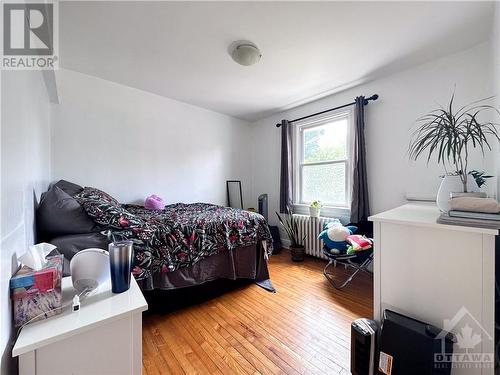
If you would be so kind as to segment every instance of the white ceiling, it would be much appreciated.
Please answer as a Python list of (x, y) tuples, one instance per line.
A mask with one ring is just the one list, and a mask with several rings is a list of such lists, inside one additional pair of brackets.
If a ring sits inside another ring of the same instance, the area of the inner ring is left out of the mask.
[[(60, 2), (60, 61), (63, 68), (74, 70), (251, 121), (373, 78), (469, 47), (489, 37), (494, 3), (481, 2)], [(240, 39), (251, 40), (260, 47), (263, 57), (258, 64), (248, 67), (236, 65), (226, 51), (231, 42)]]

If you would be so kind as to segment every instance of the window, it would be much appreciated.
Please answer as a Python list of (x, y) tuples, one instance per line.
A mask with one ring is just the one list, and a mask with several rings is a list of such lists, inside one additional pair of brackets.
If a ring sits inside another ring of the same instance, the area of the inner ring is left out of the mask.
[(318, 118), (297, 124), (295, 132), (295, 159), (295, 195), (294, 199), (296, 204), (309, 204), (315, 200), (319, 200), (326, 206), (347, 208), (349, 204), (350, 182), (349, 164), (350, 146), (350, 133), (352, 112), (343, 110), (327, 117)]

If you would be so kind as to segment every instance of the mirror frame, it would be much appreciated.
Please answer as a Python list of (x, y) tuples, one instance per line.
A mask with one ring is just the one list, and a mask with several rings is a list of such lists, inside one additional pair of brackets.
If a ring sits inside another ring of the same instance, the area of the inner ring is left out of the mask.
[(226, 183), (227, 195), (227, 199), (228, 207), (232, 207), (231, 204), (230, 194), (229, 185), (231, 183), (237, 183), (239, 184), (240, 198), (240, 203), (242, 211), (244, 209), (243, 202), (242, 193), (241, 180), (227, 180)]

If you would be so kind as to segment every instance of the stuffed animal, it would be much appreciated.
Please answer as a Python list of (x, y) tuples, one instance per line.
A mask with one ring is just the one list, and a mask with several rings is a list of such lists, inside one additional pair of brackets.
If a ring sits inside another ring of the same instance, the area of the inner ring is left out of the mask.
[(162, 198), (155, 195), (150, 195), (152, 196), (147, 197), (145, 201), (144, 207), (149, 210), (162, 210), (165, 208), (165, 204)]
[(373, 241), (370, 239), (362, 235), (350, 235), (352, 236), (348, 236), (346, 240), (348, 242), (347, 255), (354, 254), (357, 252), (370, 249), (372, 247)]
[(333, 254), (337, 254), (346, 253), (348, 247), (348, 243), (346, 241), (347, 237), (353, 234), (358, 228), (354, 226), (343, 226), (337, 218), (336, 220), (325, 224), (324, 229), (317, 238), (322, 240), (326, 248)]

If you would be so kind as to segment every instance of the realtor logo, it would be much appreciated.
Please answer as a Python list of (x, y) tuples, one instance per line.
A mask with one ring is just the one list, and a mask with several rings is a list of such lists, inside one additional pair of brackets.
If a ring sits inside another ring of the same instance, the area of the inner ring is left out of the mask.
[(3, 3), (3, 50), (2, 67), (5, 69), (37, 69), (54, 69), (57, 58), (55, 55), (57, 45), (56, 18), (56, 7), (54, 3)]
[[(463, 368), (470, 369), (493, 368), (495, 355), (493, 352), (494, 342), (493, 337), (487, 332), (476, 318), (463, 306), (455, 315), (452, 319), (445, 319), (443, 323), (443, 330), (435, 337), (441, 340), (441, 352), (435, 354), (435, 368), (441, 368), (447, 364), (451, 364), (451, 368)], [(454, 351), (449, 353), (446, 349), (446, 342), (454, 342)], [(454, 332), (453, 339), (449, 332)]]

